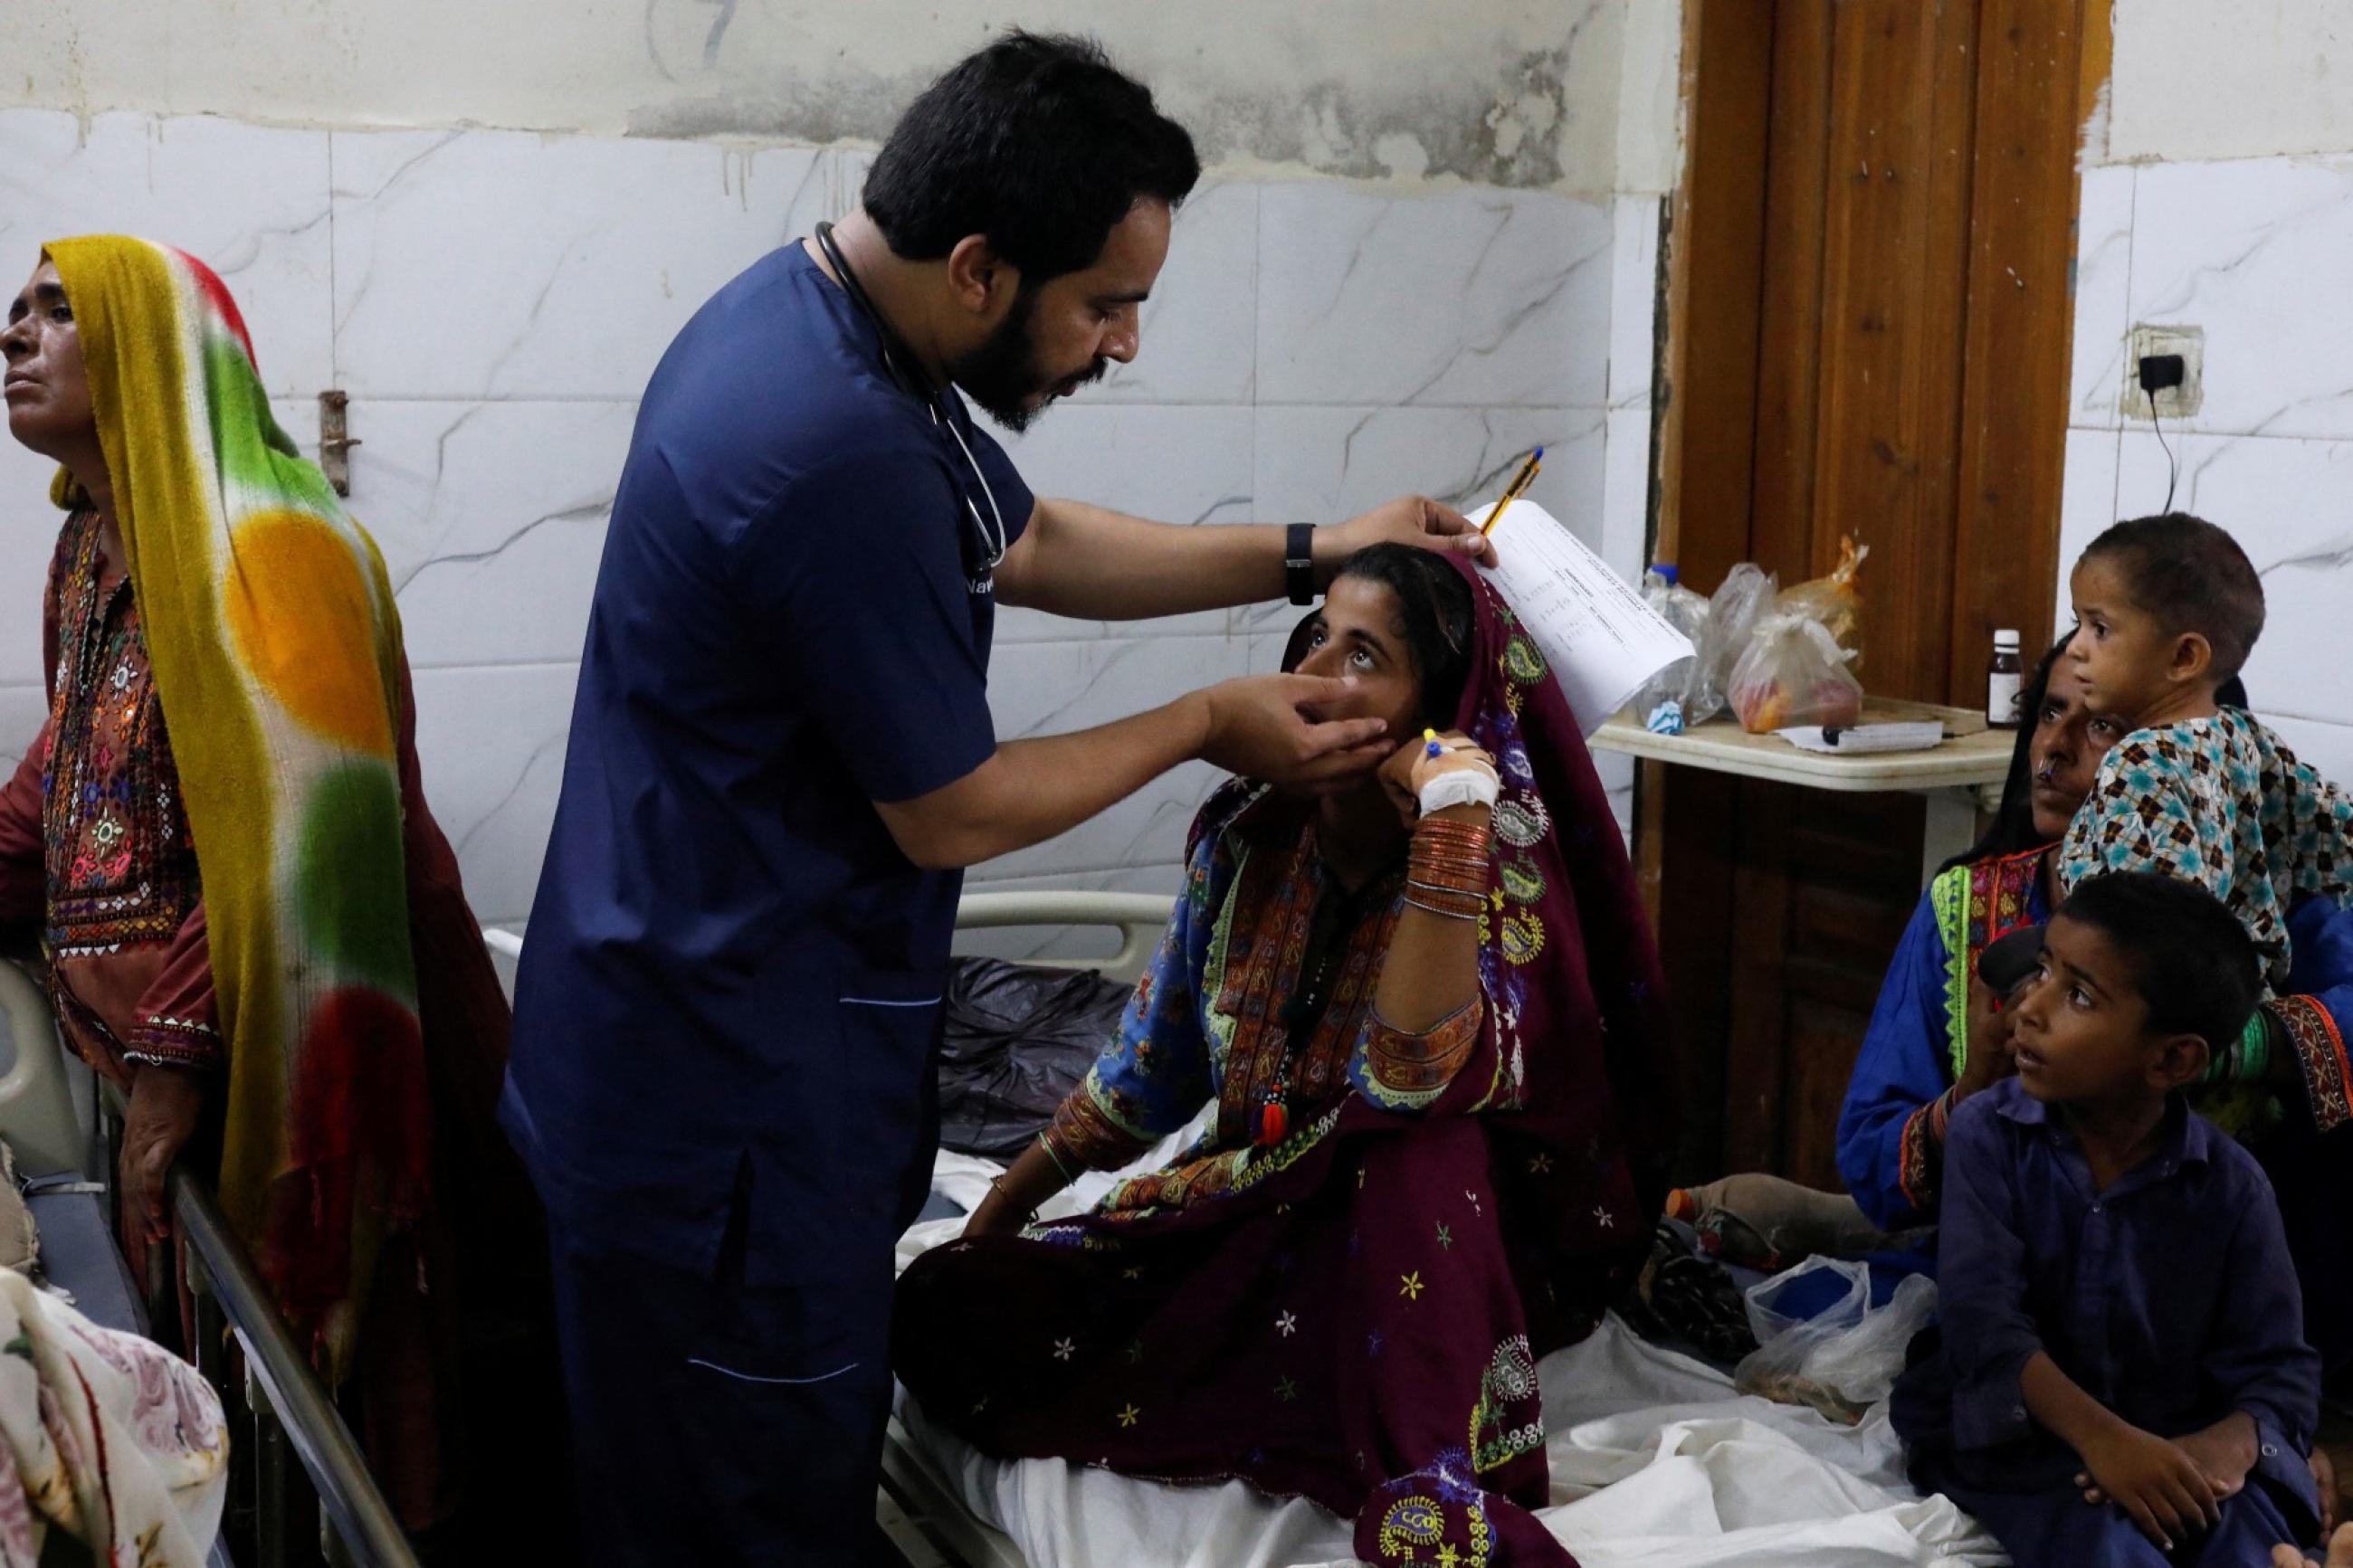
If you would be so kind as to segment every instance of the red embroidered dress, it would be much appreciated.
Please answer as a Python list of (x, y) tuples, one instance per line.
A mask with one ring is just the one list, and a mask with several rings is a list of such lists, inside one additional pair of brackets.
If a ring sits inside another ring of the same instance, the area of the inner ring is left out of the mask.
[(93, 1068), (127, 1085), (126, 1060), (216, 1068), (222, 1060), (205, 930), (201, 880), (131, 582), (119, 567), (100, 568), (98, 514), (84, 510), (69, 519), (60, 535), (44, 602), (45, 661), (51, 700), (48, 719), (0, 796), (0, 921), (41, 924), (53, 999), (66, 1038)]

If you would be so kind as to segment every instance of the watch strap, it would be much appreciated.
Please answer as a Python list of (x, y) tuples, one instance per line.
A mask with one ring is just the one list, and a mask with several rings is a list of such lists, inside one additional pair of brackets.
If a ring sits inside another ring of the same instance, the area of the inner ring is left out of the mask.
[(1312, 555), (1313, 525), (1304, 523), (1287, 524), (1285, 534), (1285, 585), (1290, 604), (1296, 605), (1310, 605), (1314, 600), (1314, 564)]

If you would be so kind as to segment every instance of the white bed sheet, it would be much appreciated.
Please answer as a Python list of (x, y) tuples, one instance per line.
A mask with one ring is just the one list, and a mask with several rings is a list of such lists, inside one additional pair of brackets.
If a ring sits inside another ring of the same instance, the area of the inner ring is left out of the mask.
[[(1840, 1426), (1810, 1411), (1735, 1394), (1727, 1375), (1643, 1340), (1612, 1315), (1593, 1336), (1541, 1362), (1553, 1497), (1539, 1517), (1588, 1568), (1994, 1568), (2009, 1561), (1989, 1535), (1944, 1497), (1921, 1498), (1907, 1483), (1883, 1403), (1855, 1427)], [(1052, 1459), (994, 1461), (926, 1421), (912, 1399), (902, 1398), (900, 1416), (911, 1442), (976, 1516), (1013, 1539), (1032, 1568), (1274, 1568), (1353, 1564), (1349, 1525), (1305, 1500), (1275, 1501), (1238, 1482), (1190, 1488), (1141, 1481)], [(997, 1166), (943, 1152), (934, 1186), (970, 1207)], [(900, 1265), (961, 1231), (958, 1219), (913, 1226), (900, 1242)], [(1109, 1179), (1094, 1178), (1050, 1207), (1053, 1213), (1092, 1202)]]

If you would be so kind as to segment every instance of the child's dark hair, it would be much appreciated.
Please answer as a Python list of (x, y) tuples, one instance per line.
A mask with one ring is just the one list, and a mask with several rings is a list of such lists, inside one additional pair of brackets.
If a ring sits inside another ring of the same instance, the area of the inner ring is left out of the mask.
[(2241, 924), (2215, 896), (2200, 884), (2154, 872), (2130, 871), (2098, 874), (2079, 883), (2055, 914), (2100, 931), (2130, 961), (2134, 982), (2147, 1007), (2148, 1031), (2161, 1035), (2195, 1034), (2219, 1053), (2236, 1040), (2261, 999), (2261, 962), (2255, 947)]
[[(1407, 545), (1385, 542), (1362, 549), (1343, 561), (1335, 578), (1356, 578), (1388, 586), (1396, 601), (1401, 633), (1419, 673), (1422, 724), (1443, 729), (1453, 726), (1472, 663), (1475, 626), (1472, 591), (1465, 577), (1440, 555)], [(1294, 670), (1305, 656), (1307, 637), (1314, 616), (1295, 629), (1287, 647), (1283, 668)]]
[(2096, 537), (2082, 558), (2110, 557), (2121, 567), (2132, 603), (2157, 619), (2168, 637), (2193, 632), (2204, 637), (2212, 650), (2211, 677), (2218, 684), (2239, 673), (2262, 632), (2266, 614), (2261, 580), (2241, 546), (2222, 528), (2187, 513), (2170, 512), (2117, 522)]

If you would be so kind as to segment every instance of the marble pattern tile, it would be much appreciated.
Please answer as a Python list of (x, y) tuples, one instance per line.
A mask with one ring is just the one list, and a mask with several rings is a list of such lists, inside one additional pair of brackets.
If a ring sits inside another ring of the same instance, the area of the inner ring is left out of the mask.
[[(428, 792), (485, 920), (516, 924), (527, 914), (556, 796), (586, 606), (636, 396), (677, 329), (712, 291), (778, 241), (854, 207), (871, 154), (470, 131), (326, 132), (115, 114), (0, 110), (0, 229), (25, 243), (75, 230), (131, 227), (186, 247), (221, 268), (252, 320), (277, 417), (306, 452), (317, 448), (317, 391), (338, 384), (353, 394), (354, 511), (378, 537), (402, 591)], [(1593, 541), (1623, 549), (1639, 528), (1634, 441), (1647, 445), (1648, 324), (1657, 234), (1655, 197), (1587, 204), (1545, 193), (1464, 190), (1399, 199), (1325, 185), (1240, 182), (1205, 187), (1179, 216), (1170, 261), (1145, 317), (1144, 355), (1016, 443), (1016, 459), (1039, 489), (1175, 521), (1334, 521), (1410, 489), (1466, 502), (1488, 497), (1529, 445), (1552, 447), (1536, 497)], [(1297, 612), (1284, 605), (1113, 627), (1005, 615), (992, 699), (1008, 736), (1075, 728), (1131, 713), (1223, 676), (1274, 668)], [(1060, 840), (979, 869), (974, 884), (1174, 887), (1185, 828), (1218, 775), (1194, 763)], [(29, 739), (43, 711), (37, 604), (53, 543), (46, 462), (0, 443), (0, 488), (35, 525), (0, 531), (0, 580), (23, 611), (0, 647), (0, 754)]]
[[(1247, 644), (1224, 637), (1187, 636), (1086, 643), (1016, 643), (1000, 648), (993, 660), (989, 695), (1000, 741), (1082, 730), (1151, 709), (1198, 687), (1249, 671)], [(991, 862), (982, 874), (994, 878), (1178, 861), (1192, 814), (1220, 775), (1205, 764), (1190, 763), (1165, 774), (1145, 788), (1060, 837)]]
[[(1462, 507), (1493, 500), (1533, 446), (1546, 446), (1545, 465), (1529, 495), (1598, 549), (1602, 542), (1604, 416), (1596, 409), (1261, 407), (1257, 412), (1257, 504), (1260, 516), (1324, 522), (1345, 519), (1396, 496), (1419, 491)], [(1296, 617), (1288, 605), (1250, 606), (1234, 612), (1236, 628), (1285, 627)]]
[(726, 281), (790, 236), (805, 232), (837, 205), (828, 155), (805, 148), (746, 153), (705, 144), (460, 131), (334, 134), (334, 346), (341, 384), (355, 396), (635, 398), (679, 328)]
[(57, 466), (7, 439), (0, 438), (0, 685), (38, 687), (44, 685), (42, 600), (64, 515), (50, 505), (47, 490)]
[(1260, 187), (1250, 184), (1206, 184), (1184, 204), (1175, 218), (1168, 258), (1140, 317), (1140, 353), (1131, 364), (1117, 366), (1088, 396), (1110, 403), (1246, 405), (1252, 400), (1255, 374)]
[(1606, 346), (1609, 332), (1611, 225), (1609, 208), (1547, 193), (1481, 189), (1412, 198), (1388, 198), (1324, 184), (1267, 185), (1260, 202), (1258, 397), (1269, 404), (1600, 406), (1607, 397)]
[(2065, 437), (2058, 555), (2060, 563), (2058, 591), (2055, 598), (2053, 637), (2063, 633), (2075, 624), (2067, 587), (2069, 574), (2085, 546), (2117, 518), (2116, 495), (2121, 437), (2116, 430), (2069, 429)]
[(64, 112), (13, 108), (0, 113), (0, 285), (12, 299), (47, 241), (82, 233), (132, 233), (187, 251), (217, 271), (239, 302), (266, 385), (273, 395), (313, 395), (332, 384), (329, 141), (325, 132), (259, 127), (208, 116), (163, 118), (125, 112), (94, 114), (86, 123)]
[(417, 739), (427, 800), (459, 859), (471, 907), (482, 923), (517, 923), (526, 918), (535, 891), (560, 789), (577, 667), (566, 664), (481, 669), (430, 668), (416, 670)]
[[(2353, 670), (2343, 656), (2344, 605), (2353, 577), (2353, 442), (2190, 435), (2175, 440), (2182, 465), (2174, 504), (2226, 527), (2247, 552), (2264, 584), (2266, 625), (2243, 672), (2251, 695), (2263, 711), (2337, 723), (2353, 723)], [(2127, 431), (2122, 443), (2121, 516), (2155, 512), (2163, 503), (2164, 458), (2156, 439), (2146, 432)]]
[(2333, 308), (2347, 254), (2353, 254), (2353, 161), (2273, 158), (2225, 163), (2153, 165), (2139, 170), (2133, 205), (2129, 320), (2134, 323), (2196, 325), (2204, 329), (2204, 406), (2188, 424), (2198, 432), (2327, 437), (2353, 433), (2353, 317)]
[(1661, 210), (1665, 198), (1649, 195), (1621, 195), (1612, 203), (1610, 307), (1608, 372), (1608, 402), (1610, 409), (1648, 408), (1652, 402), (1656, 349), (1654, 335), (1661, 282), (1658, 274)]
[(1638, 584), (1649, 561), (1652, 410), (1646, 405), (1608, 412), (1603, 494), (1597, 551), (1609, 566)]
[(2073, 299), (2070, 423), (2082, 427), (2116, 428), (2121, 423), (2133, 251), (2134, 199), (2137, 170), (2133, 167), (2104, 165), (2084, 169), (2081, 180), (2073, 283)]
[[(1156, 521), (1187, 524), (1255, 521), (1252, 491), (1252, 421), (1249, 408), (1102, 404), (1089, 401), (1092, 393), (1053, 407), (1023, 436), (997, 433), (1033, 492), (1094, 504)], [(998, 635), (1002, 642), (1223, 632), (1227, 612), (1212, 610), (1144, 623), (1080, 621), (1011, 607), (1000, 613)]]
[(353, 429), (365, 443), (353, 454), (352, 510), (375, 533), (395, 585), (412, 663), (415, 667), (559, 662), (579, 658), (610, 508), (630, 439), (635, 405), (618, 402), (448, 402), (363, 400), (349, 410)]

